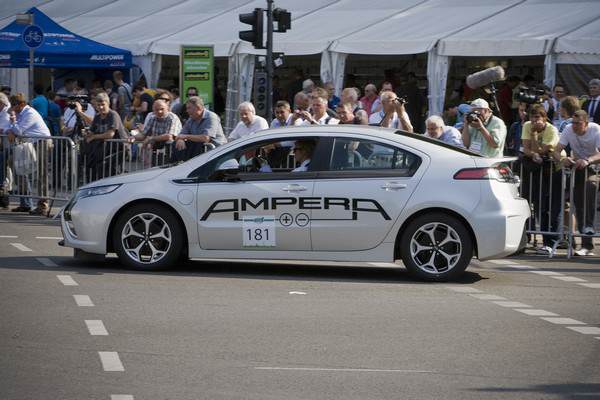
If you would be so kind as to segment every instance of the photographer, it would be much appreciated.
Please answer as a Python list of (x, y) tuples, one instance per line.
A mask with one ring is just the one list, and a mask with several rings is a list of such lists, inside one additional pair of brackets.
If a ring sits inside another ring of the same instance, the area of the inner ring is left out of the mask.
[(507, 133), (506, 127), (504, 123), (500, 118), (493, 116), (490, 108), (488, 102), (483, 99), (479, 98), (470, 103), (472, 111), (465, 115), (462, 133), (463, 143), (465, 147), (486, 157), (494, 158), (503, 156), (503, 151)]
[[(81, 135), (81, 130), (86, 126), (91, 125), (96, 113), (94, 107), (87, 100), (87, 96), (69, 96), (67, 105), (63, 117), (63, 136), (76, 137)], [(78, 120), (81, 124), (77, 124)]]
[[(549, 121), (547, 113), (542, 105), (537, 104), (532, 106), (529, 111), (529, 121), (524, 123), (522, 131), (523, 157), (522, 161), (523, 173), (522, 196), (530, 201), (533, 205), (532, 222), (539, 218), (540, 230), (553, 232), (558, 226), (557, 222), (560, 211), (561, 187), (561, 177), (560, 168), (556, 168), (549, 158), (552, 154), (559, 141), (558, 131)], [(538, 254), (548, 255), (552, 253), (555, 236), (544, 234), (543, 239), (543, 246), (537, 249)]]
[(382, 106), (382, 110), (379, 112), (371, 114), (369, 118), (369, 125), (378, 125), (382, 127), (401, 129), (408, 132), (413, 132), (413, 128), (408, 115), (405, 110), (405, 101), (399, 98), (394, 92), (388, 91), (381, 92), (380, 98)]

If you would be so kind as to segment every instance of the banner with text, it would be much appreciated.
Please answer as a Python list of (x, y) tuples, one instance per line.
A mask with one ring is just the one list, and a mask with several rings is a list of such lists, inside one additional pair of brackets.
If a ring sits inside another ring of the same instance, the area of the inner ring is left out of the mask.
[(180, 56), (180, 78), (181, 82), (180, 89), (180, 95), (183, 102), (187, 101), (189, 89), (194, 88), (198, 96), (202, 98), (206, 107), (211, 110), (213, 109), (214, 55), (214, 50), (213, 46), (200, 46), (182, 45)]

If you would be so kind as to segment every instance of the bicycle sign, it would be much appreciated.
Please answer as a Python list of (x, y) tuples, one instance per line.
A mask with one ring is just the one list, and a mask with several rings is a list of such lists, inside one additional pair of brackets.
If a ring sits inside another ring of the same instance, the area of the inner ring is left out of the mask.
[(32, 48), (36, 48), (42, 45), (44, 39), (44, 35), (42, 30), (39, 26), (35, 25), (31, 25), (26, 28), (23, 32), (22, 37), (24, 42), (27, 47)]

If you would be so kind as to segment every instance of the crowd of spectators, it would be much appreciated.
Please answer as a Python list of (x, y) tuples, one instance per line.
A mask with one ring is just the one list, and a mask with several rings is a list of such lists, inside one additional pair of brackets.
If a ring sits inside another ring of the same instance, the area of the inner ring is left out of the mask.
[[(422, 120), (424, 109), (414, 74), (410, 75), (403, 86), (395, 89), (391, 82), (385, 81), (379, 85), (369, 82), (361, 88), (351, 86), (343, 88), (339, 97), (335, 95), (333, 82), (325, 82), (321, 86), (297, 73), (287, 91), (278, 87), (274, 88), (273, 120), (270, 125), (264, 117), (257, 115), (253, 104), (247, 101), (238, 105), (238, 122), (227, 136), (223, 130), (220, 115), (206, 108), (195, 87), (188, 88), (185, 103), (181, 101), (176, 87), (169, 90), (148, 88), (142, 80), (132, 86), (125, 82), (121, 71), (115, 71), (112, 79), (97, 83), (88, 91), (76, 79), (66, 79), (62, 88), (55, 93), (36, 85), (35, 96), (28, 105), (21, 93), (0, 99), (0, 128), (12, 143), (17, 136), (67, 136), (81, 143), (80, 153), (86, 162), (80, 161), (92, 180), (117, 171), (106, 169), (107, 156), (126, 152), (142, 161), (145, 168), (173, 161), (183, 161), (229, 141), (236, 140), (264, 129), (288, 126), (346, 124), (373, 125), (409, 132), (420, 130), (427, 136), (480, 154), (485, 157), (517, 156), (528, 178), (560, 185), (560, 171), (556, 163), (575, 168), (576, 189), (574, 202), (578, 211), (586, 204), (586, 214), (576, 215), (580, 233), (592, 234), (596, 208), (593, 197), (598, 191), (597, 175), (589, 166), (600, 162), (600, 79), (589, 81), (589, 96), (577, 97), (569, 95), (561, 84), (543, 90), (533, 101), (520, 95), (525, 85), (532, 85), (532, 78), (509, 77), (498, 92), (497, 107), (492, 104), (493, 98), (477, 93), (469, 93), (470, 98), (453, 99), (445, 108), (443, 114)], [(558, 223), (557, 207), (549, 206), (561, 202), (546, 184), (529, 194), (537, 214), (549, 216), (540, 220), (542, 231), (555, 231)], [(35, 210), (28, 197), (21, 197), (21, 204), (13, 211), (47, 212), (47, 194), (40, 188), (37, 197), (41, 198)], [(31, 183), (25, 174), (17, 183), (22, 193), (29, 193)], [(545, 234), (542, 251), (548, 252), (556, 237)], [(581, 253), (591, 253), (593, 245), (585, 239)], [(112, 145), (108, 155), (106, 143), (110, 140), (120, 143), (117, 148)], [(555, 165), (542, 166), (548, 160), (556, 160)], [(38, 157), (38, 162), (44, 163), (44, 157)]]

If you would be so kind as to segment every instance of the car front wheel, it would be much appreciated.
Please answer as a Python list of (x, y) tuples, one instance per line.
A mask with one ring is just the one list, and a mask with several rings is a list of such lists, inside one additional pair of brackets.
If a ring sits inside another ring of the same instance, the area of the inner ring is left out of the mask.
[(473, 254), (473, 243), (468, 230), (460, 220), (447, 214), (438, 213), (422, 215), (411, 221), (402, 234), (400, 244), (401, 258), (408, 271), (419, 278), (429, 281), (446, 281), (460, 276), (465, 270), (469, 264)]
[(183, 233), (178, 220), (168, 208), (159, 205), (151, 204), (140, 204), (132, 207), (119, 216), (113, 232), (113, 244), (120, 261), (127, 266), (139, 270), (158, 270), (171, 267), (179, 258), (183, 248)]

